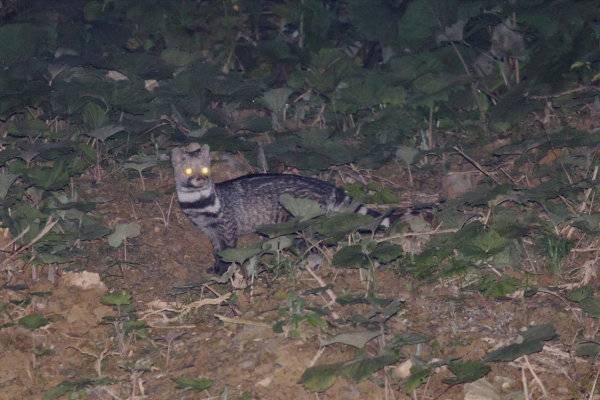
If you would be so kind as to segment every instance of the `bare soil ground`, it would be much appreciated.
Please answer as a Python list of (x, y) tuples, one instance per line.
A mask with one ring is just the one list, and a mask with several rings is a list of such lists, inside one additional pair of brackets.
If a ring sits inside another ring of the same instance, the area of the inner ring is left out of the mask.
[[(84, 248), (87, 258), (52, 275), (45, 270), (38, 271), (34, 281), (31, 266), (22, 264), (10, 278), (11, 289), (3, 290), (1, 302), (14, 308), (4, 309), (3, 324), (36, 311), (50, 319), (50, 324), (33, 332), (17, 325), (0, 329), (0, 399), (36, 399), (63, 382), (80, 382), (82, 390), (68, 398), (107, 399), (345, 399), (524, 399), (524, 382), (531, 399), (587, 399), (598, 373), (592, 362), (573, 356), (572, 346), (576, 337), (592, 337), (598, 330), (598, 321), (582, 315), (582, 311), (556, 295), (547, 294), (491, 300), (478, 293), (461, 290), (465, 279), (457, 278), (440, 281), (419, 281), (388, 270), (376, 270), (376, 292), (380, 297), (404, 299), (403, 310), (388, 321), (386, 334), (368, 344), (365, 352), (375, 355), (390, 334), (412, 330), (434, 338), (426, 345), (408, 347), (404, 354), (425, 359), (455, 357), (478, 359), (494, 348), (516, 341), (520, 332), (531, 324), (553, 323), (560, 337), (547, 343), (543, 351), (511, 363), (495, 363), (485, 383), (449, 386), (441, 381), (453, 375), (443, 366), (412, 396), (405, 394), (401, 385), (404, 365), (391, 366), (358, 383), (340, 379), (327, 391), (317, 394), (308, 392), (298, 382), (305, 369), (311, 365), (348, 360), (356, 355), (354, 348), (338, 343), (320, 350), (319, 339), (325, 336), (324, 330), (303, 322), (295, 337), (291, 332), (275, 333), (271, 327), (290, 292), (300, 293), (320, 285), (307, 273), (298, 270), (278, 278), (264, 273), (251, 289), (235, 290), (231, 285), (206, 282), (212, 261), (210, 241), (185, 218), (172, 198), (174, 188), (169, 168), (160, 167), (146, 177), (146, 188), (160, 193), (156, 201), (144, 202), (135, 199), (141, 191), (139, 179), (117, 174), (95, 185), (83, 179), (76, 184), (84, 200), (103, 198), (107, 200), (98, 207), (108, 225), (136, 221), (141, 224), (141, 235), (115, 251), (102, 240)], [(117, 309), (99, 302), (106, 290), (132, 294), (135, 313), (149, 325), (144, 334), (126, 334)], [(356, 270), (339, 270), (325, 265), (317, 273), (337, 293), (365, 293), (367, 284)], [(85, 290), (73, 282), (65, 270), (97, 272), (105, 286), (98, 283)], [(180, 377), (211, 378), (215, 384), (202, 392), (177, 388), (175, 380)], [(368, 305), (332, 306), (341, 317), (369, 312)], [(319, 295), (305, 295), (306, 304), (322, 308), (329, 299)], [(382, 171), (392, 183), (405, 180), (394, 166)], [(424, 188), (420, 194), (427, 198), (427, 188), (440, 185), (439, 181), (416, 177)], [(201, 303), (230, 293), (236, 300), (217, 304)], [(541, 285), (552, 285), (553, 277), (542, 275), (533, 278)], [(190, 307), (185, 315), (173, 309), (175, 303)], [(103, 383), (82, 383), (82, 379), (108, 378)], [(226, 387), (229, 395), (221, 396)]]

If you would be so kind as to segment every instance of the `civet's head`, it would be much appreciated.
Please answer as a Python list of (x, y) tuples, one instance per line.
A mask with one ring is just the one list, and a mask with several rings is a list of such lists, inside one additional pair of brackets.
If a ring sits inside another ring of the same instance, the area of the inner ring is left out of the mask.
[(210, 161), (209, 146), (196, 143), (192, 143), (187, 146), (173, 149), (171, 153), (171, 161), (174, 168), (174, 174), (176, 183), (179, 187), (196, 188), (201, 188), (212, 182), (210, 178), (211, 173), (210, 166)]

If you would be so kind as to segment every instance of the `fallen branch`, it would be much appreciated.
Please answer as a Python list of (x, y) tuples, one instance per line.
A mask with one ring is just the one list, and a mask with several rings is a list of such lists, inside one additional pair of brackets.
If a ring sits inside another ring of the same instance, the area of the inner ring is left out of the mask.
[(488, 172), (485, 170), (483, 168), (479, 163), (466, 154), (457, 146), (453, 146), (453, 149), (456, 151), (461, 155), (474, 166), (481, 172), (485, 175), (491, 179), (497, 184), (501, 184), (501, 182), (496, 178)]
[[(327, 286), (323, 280), (319, 277), (313, 269), (309, 262), (304, 267), (309, 273), (317, 282), (320, 286), (321, 287), (325, 287)], [(334, 292), (330, 289), (326, 289), (326, 294), (330, 297), (331, 301), (331, 303), (327, 304), (327, 307), (331, 309), (331, 304), (335, 304), (337, 299), (337, 297)], [(332, 309), (332, 317), (336, 320), (340, 318), (338, 314), (334, 311)]]
[(246, 325), (248, 325), (260, 327), (266, 327), (270, 328), (272, 326), (264, 322), (259, 321), (255, 321), (239, 318), (232, 318), (217, 314), (214, 314), (215, 318), (216, 317), (223, 322), (228, 323)]
[[(149, 303), (150, 308), (156, 308), (141, 313), (140, 320), (146, 320), (153, 316), (162, 315), (162, 323), (167, 324), (178, 320), (192, 311), (207, 305), (219, 305), (226, 301), (231, 297), (231, 292), (215, 298), (206, 298), (181, 306), (179, 303), (156, 301)], [(165, 312), (171, 312), (177, 314), (177, 317), (169, 318), (164, 315)]]

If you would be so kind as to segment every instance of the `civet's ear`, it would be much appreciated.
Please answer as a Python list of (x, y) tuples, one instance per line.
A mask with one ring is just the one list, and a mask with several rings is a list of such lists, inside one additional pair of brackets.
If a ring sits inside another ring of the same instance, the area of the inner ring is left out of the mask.
[(190, 143), (185, 147), (185, 151), (188, 153), (192, 153), (196, 152), (201, 149), (201, 145), (197, 143)]

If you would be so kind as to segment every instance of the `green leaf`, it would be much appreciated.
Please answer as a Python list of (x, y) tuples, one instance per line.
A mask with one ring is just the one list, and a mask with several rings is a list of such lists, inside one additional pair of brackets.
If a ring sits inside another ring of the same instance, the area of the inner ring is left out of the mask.
[(507, 241), (506, 237), (502, 235), (494, 229), (489, 229), (485, 230), (482, 230), (477, 234), (464, 241), (460, 246), (461, 251), (466, 255), (470, 257), (476, 257), (474, 256), (485, 257), (497, 253), (503, 249), (507, 245)]
[(19, 175), (15, 174), (12, 174), (8, 172), (2, 172), (4, 173), (0, 173), (0, 200), (4, 200), (5, 199), (8, 192), (8, 191), (16, 179)]
[(283, 333), (283, 329), (286, 323), (286, 321), (284, 320), (278, 320), (280, 321), (276, 321), (272, 326), (272, 328), (273, 332), (278, 333)]
[(123, 325), (124, 332), (127, 334), (132, 332), (136, 332), (141, 335), (144, 336), (146, 335), (146, 328), (148, 327), (145, 321), (141, 320), (127, 320)]
[(311, 367), (305, 370), (305, 371), (300, 379), (299, 383), (303, 385), (306, 390), (313, 392), (323, 392), (333, 385), (342, 367), (343, 363), (337, 363), (333, 364), (327, 364)]
[(368, 342), (382, 334), (382, 331), (372, 331), (364, 330), (366, 331), (349, 332), (336, 335), (330, 338), (320, 340), (320, 346), (322, 347), (327, 346), (331, 344), (337, 343), (341, 343), (349, 345), (358, 348), (363, 348)]
[(198, 57), (191, 53), (181, 50), (174, 48), (168, 48), (163, 50), (161, 54), (161, 59), (167, 64), (179, 67), (188, 65)]
[(396, 152), (396, 156), (399, 160), (400, 159), (405, 162), (404, 163), (408, 165), (412, 164), (415, 160), (417, 155), (419, 154), (419, 150), (417, 148), (408, 146), (399, 146)]
[(107, 228), (98, 224), (90, 223), (92, 224), (85, 224), (80, 226), (78, 233), (78, 238), (82, 240), (94, 240), (103, 237), (107, 236), (111, 231)]
[(359, 202), (371, 204), (396, 204), (399, 200), (396, 194), (389, 188), (374, 182), (369, 182), (366, 188), (362, 185), (358, 183), (351, 183), (343, 186), (350, 197)]
[(600, 354), (600, 343), (594, 342), (588, 341), (590, 342), (583, 342), (576, 345), (575, 351), (575, 355), (581, 357), (588, 357), (593, 359), (597, 359)]
[(263, 251), (261, 244), (255, 246), (241, 247), (231, 248), (220, 251), (219, 255), (224, 261), (229, 262), (235, 262), (240, 264), (253, 257), (262, 253)]
[(50, 29), (39, 25), (26, 23), (17, 23), (13, 24), (6, 24), (0, 27), (0, 59), (4, 66), (22, 61), (27, 61), (43, 50), (48, 50)]
[(402, 247), (394, 244), (385, 242), (380, 244), (369, 254), (380, 262), (384, 264), (388, 263), (402, 256), (403, 252)]
[(488, 354), (483, 360), (487, 362), (496, 361), (512, 361), (521, 356), (539, 352), (543, 349), (543, 342), (555, 338), (557, 335), (553, 326), (549, 324), (544, 325), (531, 326), (522, 334), (524, 342), (511, 344), (500, 348)]
[(443, 4), (425, 0), (413, 2), (408, 4), (405, 11), (398, 22), (398, 37), (400, 41), (400, 46), (404, 47), (413, 48), (422, 46), (426, 40), (432, 40), (432, 34), (439, 29), (438, 24), (439, 12), (444, 13), (440, 15), (447, 15), (444, 11), (448, 11)]
[(122, 291), (123, 292), (108, 293), (104, 295), (101, 299), (101, 303), (106, 305), (115, 306), (129, 305), (132, 301), (132, 297), (129, 293)]
[(116, 225), (113, 233), (108, 236), (108, 242), (110, 246), (116, 248), (120, 246), (126, 239), (139, 236), (141, 232), (141, 228), (140, 224), (136, 222), (126, 223)]
[(579, 216), (572, 221), (572, 225), (580, 229), (586, 233), (592, 235), (600, 235), (600, 213), (593, 213), (591, 214), (584, 214)]
[(380, 313), (381, 314), (380, 319), (384, 320), (384, 321), (390, 318), (400, 311), (402, 307), (404, 302), (402, 300), (398, 299), (394, 299), (391, 303), (387, 304)]
[(411, 374), (404, 384), (404, 390), (406, 394), (410, 395), (417, 389), (427, 381), (431, 372), (431, 369), (413, 366), (411, 369)]
[(82, 113), (82, 119), (85, 125), (92, 130), (96, 130), (108, 124), (107, 107), (102, 107), (93, 101), (89, 101), (83, 108)]
[(263, 101), (268, 108), (273, 112), (278, 114), (282, 112), (286, 105), (289, 97), (292, 94), (293, 90), (289, 88), (285, 87), (271, 89), (264, 93), (263, 97)]
[(311, 199), (294, 197), (286, 193), (279, 196), (279, 201), (285, 209), (291, 213), (294, 217), (298, 218), (302, 221), (309, 220), (323, 214), (323, 211), (319, 203)]
[(88, 1), (83, 8), (83, 12), (85, 20), (90, 22), (95, 21), (101, 17), (104, 9), (103, 3), (99, 1)]
[(310, 326), (323, 328), (323, 329), (327, 327), (327, 323), (318, 312), (311, 312), (304, 316), (303, 318)]
[(522, 333), (524, 341), (538, 340), (545, 341), (552, 340), (558, 336), (554, 327), (552, 324), (545, 324), (541, 325), (533, 325), (528, 327), (526, 331)]
[(69, 183), (70, 175), (63, 160), (55, 163), (55, 165), (51, 167), (39, 167), (33, 168), (27, 171), (27, 177), (37, 186), (46, 190), (54, 190), (61, 189)]
[(485, 295), (486, 297), (495, 299), (503, 297), (513, 293), (520, 288), (521, 284), (516, 278), (510, 277), (503, 277), (497, 280), (496, 277), (490, 275), (486, 275), (481, 278), (479, 285), (479, 291)]
[(261, 248), (266, 251), (275, 252), (279, 252), (283, 250), (292, 246), (293, 244), (293, 236), (280, 236), (263, 242)]
[(593, 318), (600, 319), (600, 297), (596, 296), (594, 297), (590, 297), (585, 299), (580, 302), (581, 307), (584, 313)]
[(344, 164), (355, 161), (363, 151), (339, 139), (332, 137), (331, 132), (323, 129), (312, 129), (293, 134), (283, 134), (277, 135), (277, 140), (270, 144), (264, 146), (265, 155), (267, 156), (269, 163), (277, 164), (282, 163), (291, 166), (295, 166), (304, 170), (316, 171), (325, 170), (331, 166)]
[(429, 337), (423, 334), (416, 332), (407, 332), (395, 335), (389, 343), (388, 345), (389, 349), (398, 350), (402, 347), (408, 345), (414, 345), (423, 343), (427, 343), (430, 339)]
[(213, 380), (206, 378), (179, 377), (174, 380), (178, 389), (189, 389), (197, 391), (203, 391), (208, 389), (213, 386), (214, 382)]
[(280, 236), (289, 235), (295, 233), (299, 230), (299, 225), (297, 220), (291, 220), (286, 222), (278, 224), (265, 225), (261, 225), (255, 228), (256, 232), (260, 233), (269, 237), (272, 238)]
[(30, 330), (35, 330), (41, 327), (48, 325), (49, 321), (43, 316), (39, 314), (34, 313), (23, 317), (18, 320), (18, 324)]
[(486, 356), (484, 360), (489, 362), (500, 361), (508, 362), (509, 361), (513, 361), (518, 358), (524, 355), (528, 355), (542, 351), (543, 347), (543, 343), (540, 341), (528, 341), (523, 343), (515, 344), (511, 344), (500, 348), (490, 353)]
[(71, 262), (74, 258), (74, 256), (63, 255), (51, 254), (52, 253), (39, 252), (35, 260), (38, 261), (42, 264), (61, 264)]
[(366, 229), (374, 220), (372, 216), (350, 213), (341, 213), (330, 216), (320, 216), (310, 223), (309, 228), (327, 237), (336, 237), (350, 233), (360, 229)]
[(301, 86), (307, 86), (314, 89), (319, 92), (331, 94), (339, 85), (342, 80), (350, 75), (356, 68), (349, 56), (340, 49), (336, 48), (321, 48), (317, 54), (312, 56), (310, 65), (307, 70), (298, 72), (291, 78), (290, 86), (294, 87)]
[(332, 266), (340, 268), (369, 268), (370, 262), (367, 256), (363, 252), (362, 245), (352, 245), (344, 247), (337, 252), (333, 257), (332, 262)]
[(453, 361), (448, 364), (449, 370), (457, 377), (453, 378), (444, 379), (443, 382), (449, 385), (455, 385), (469, 382), (473, 382), (485, 376), (491, 371), (491, 367), (480, 361)]
[(356, 112), (372, 106), (381, 105), (403, 107), (406, 101), (406, 93), (404, 88), (397, 78), (392, 74), (382, 72), (378, 70), (370, 70), (356, 75), (352, 78), (344, 81), (340, 84), (336, 90), (336, 107), (343, 112)]
[(360, 359), (354, 362), (345, 365), (341, 372), (341, 375), (356, 382), (358, 382), (368, 377), (386, 366), (396, 363), (399, 358), (395, 355), (387, 354), (389, 355), (383, 355), (371, 358)]
[(383, 0), (371, 0), (367, 2), (363, 0), (352, 0), (348, 2), (348, 12), (352, 22), (358, 31), (368, 39), (372, 41), (380, 41), (387, 45), (393, 43), (397, 38), (400, 14), (398, 8), (392, 6), (392, 4)]
[(121, 126), (108, 125), (93, 130), (89, 132), (85, 132), (84, 134), (93, 138), (95, 138), (103, 142), (103, 141), (117, 133), (125, 130), (125, 128)]
[(336, 302), (341, 305), (343, 306), (361, 304), (370, 304), (369, 298), (365, 298), (363, 294), (352, 294), (350, 293), (348, 294), (338, 296)]

